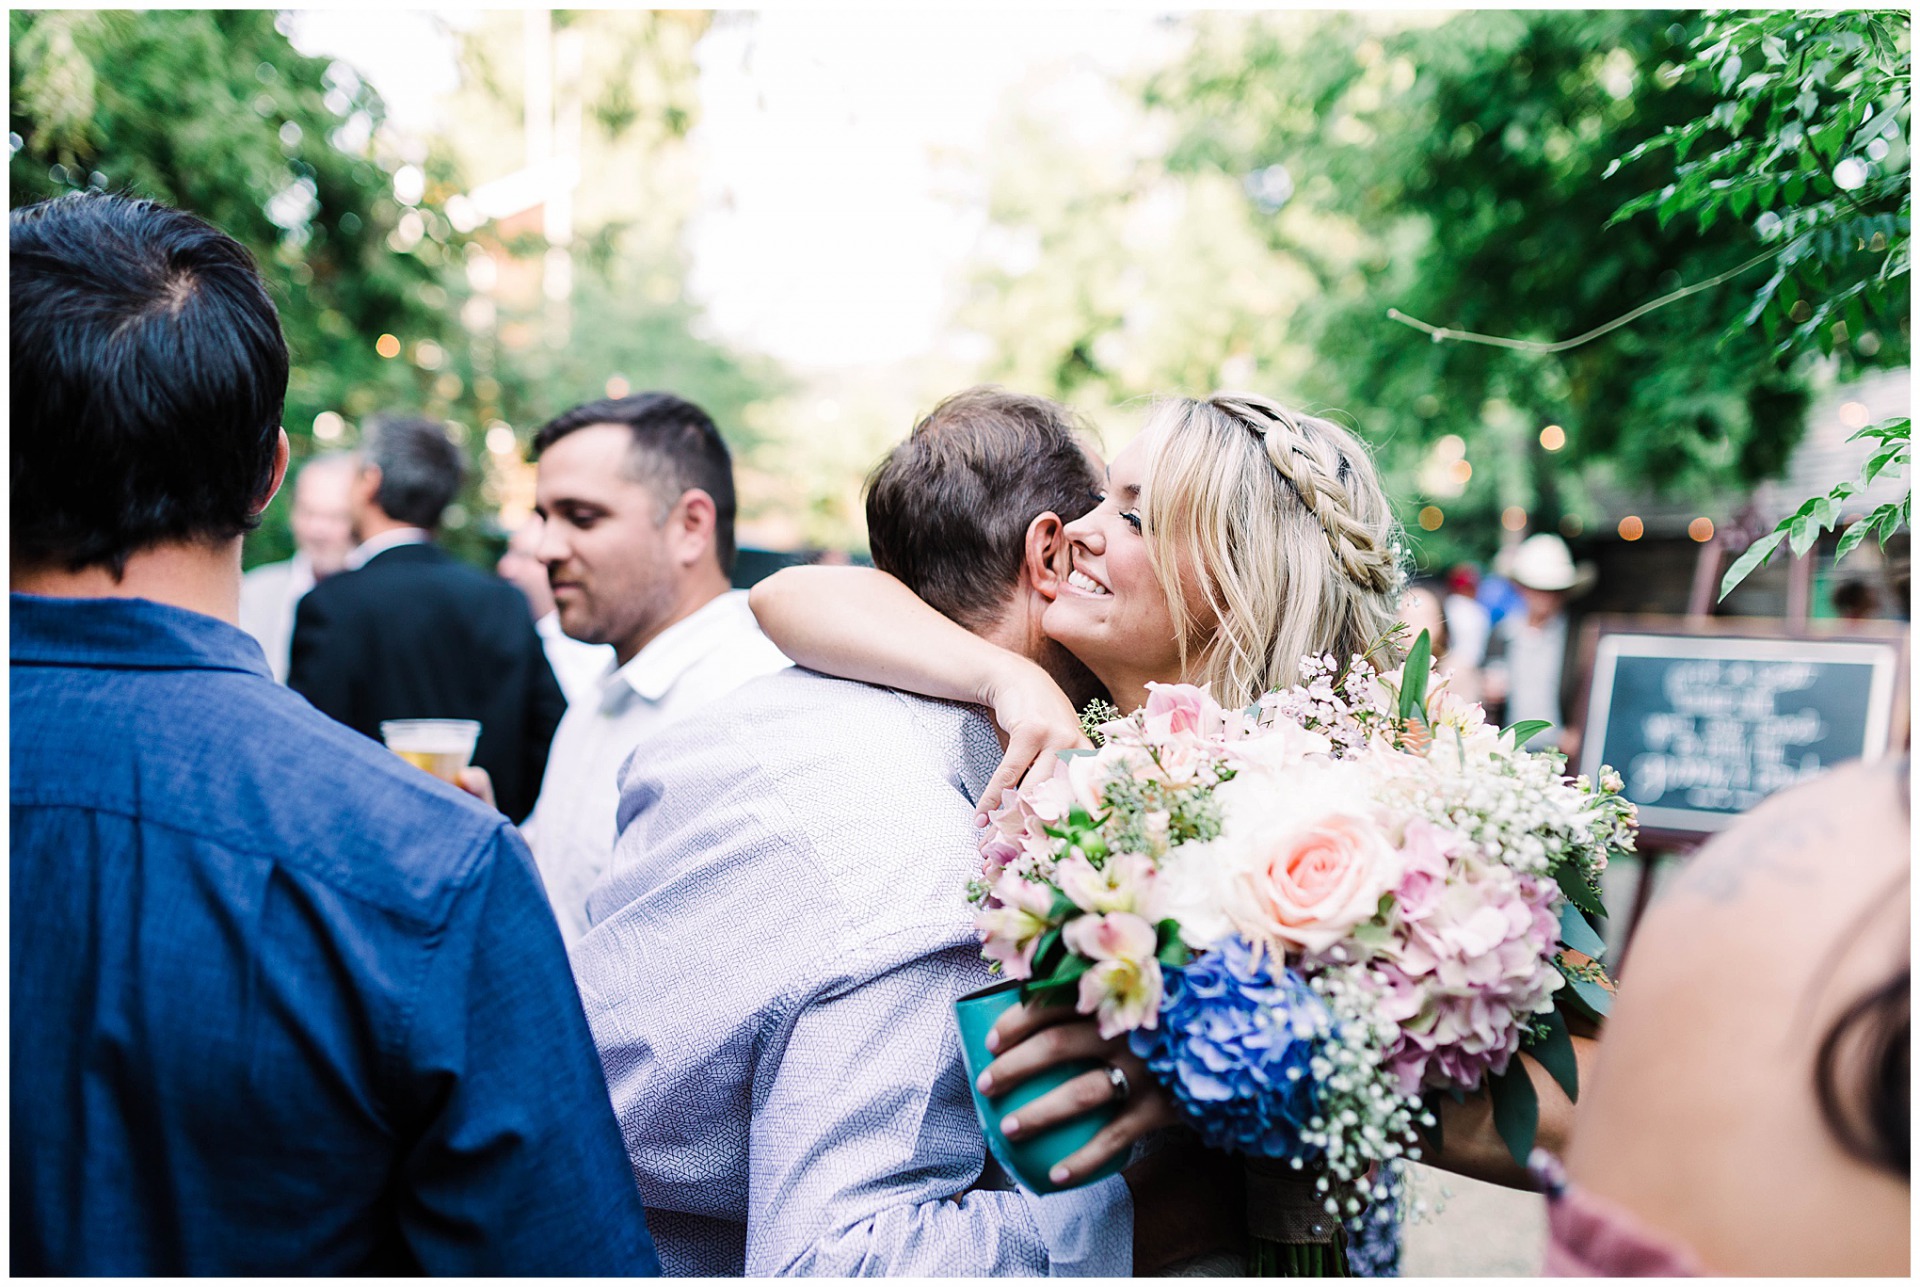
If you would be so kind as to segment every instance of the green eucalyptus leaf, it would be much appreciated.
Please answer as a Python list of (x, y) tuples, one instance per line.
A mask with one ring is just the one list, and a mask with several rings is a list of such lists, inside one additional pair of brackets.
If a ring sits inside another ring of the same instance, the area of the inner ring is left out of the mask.
[(1575, 905), (1570, 902), (1560, 908), (1560, 940), (1568, 947), (1597, 960), (1604, 956), (1606, 949), (1604, 941), (1584, 917)]
[(1561, 1012), (1557, 1008), (1548, 1012), (1544, 1021), (1548, 1029), (1544, 1037), (1524, 1047), (1526, 1053), (1540, 1063), (1562, 1088), (1570, 1100), (1577, 1102), (1579, 1091), (1578, 1065), (1568, 1028)]
[(1606, 913), (1600, 895), (1588, 883), (1583, 873), (1570, 863), (1561, 865), (1555, 873), (1557, 884), (1573, 905), (1586, 914), (1606, 919)]
[(1523, 1167), (1527, 1165), (1536, 1137), (1538, 1122), (1538, 1098), (1521, 1060), (1514, 1058), (1504, 1073), (1488, 1080), (1495, 1126), (1517, 1164)]

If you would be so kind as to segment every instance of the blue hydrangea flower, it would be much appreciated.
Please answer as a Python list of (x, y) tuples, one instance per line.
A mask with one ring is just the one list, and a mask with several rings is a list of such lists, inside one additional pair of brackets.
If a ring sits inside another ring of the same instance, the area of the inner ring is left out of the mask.
[(1294, 970), (1284, 970), (1275, 978), (1269, 953), (1256, 966), (1252, 948), (1237, 935), (1185, 967), (1165, 969), (1165, 991), (1156, 1029), (1134, 1031), (1130, 1046), (1169, 1091), (1207, 1146), (1256, 1156), (1307, 1161), (1316, 1153), (1299, 1136), (1317, 1109), (1317, 1091), (1309, 1066), (1316, 1044), (1332, 1024), (1327, 1006)]

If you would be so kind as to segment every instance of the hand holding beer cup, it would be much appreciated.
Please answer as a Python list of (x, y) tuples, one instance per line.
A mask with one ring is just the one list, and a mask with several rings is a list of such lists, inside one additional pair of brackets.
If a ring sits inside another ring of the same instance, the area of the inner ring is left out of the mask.
[(416, 719), (384, 721), (380, 726), (383, 739), (388, 748), (410, 763), (451, 784), (460, 785), (461, 772), (469, 766), (481, 728), (480, 722), (467, 720)]

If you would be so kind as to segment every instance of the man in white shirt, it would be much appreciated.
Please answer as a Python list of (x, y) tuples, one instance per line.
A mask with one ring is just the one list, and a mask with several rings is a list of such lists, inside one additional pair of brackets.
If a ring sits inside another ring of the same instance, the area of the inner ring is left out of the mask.
[(607, 671), (614, 656), (611, 646), (585, 643), (571, 638), (562, 630), (544, 564), (536, 557), (543, 521), (538, 515), (531, 515), (510, 535), (507, 547), (496, 565), (497, 574), (517, 587), (527, 597), (546, 656), (570, 706), (590, 693), (597, 695), (600, 681)]
[(347, 452), (318, 455), (303, 465), (294, 484), (290, 528), (296, 551), (292, 559), (260, 565), (247, 572), (242, 581), (239, 624), (260, 643), (276, 681), (286, 683), (295, 610), (300, 598), (318, 582), (342, 570), (354, 543), (351, 527), (350, 489), (357, 471), (355, 458)]
[(640, 739), (746, 682), (791, 664), (759, 631), (742, 592), (730, 591), (735, 505), (730, 455), (713, 422), (699, 407), (667, 393), (650, 392), (578, 406), (543, 426), (534, 440), (539, 464), (535, 506), (544, 521), (535, 555), (545, 565), (562, 629), (573, 639), (613, 647), (612, 667), (591, 691), (571, 704), (556, 733), (542, 787), (525, 831), (564, 936), (571, 947), (587, 929), (586, 895), (607, 866), (615, 841), (620, 767)]

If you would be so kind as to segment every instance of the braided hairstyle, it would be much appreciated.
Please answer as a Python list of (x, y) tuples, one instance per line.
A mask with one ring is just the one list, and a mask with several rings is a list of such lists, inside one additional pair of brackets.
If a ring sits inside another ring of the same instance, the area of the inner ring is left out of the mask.
[(1159, 403), (1146, 429), (1154, 435), (1142, 498), (1149, 557), (1171, 608), (1184, 678), (1208, 687), (1224, 705), (1251, 705), (1262, 693), (1297, 682), (1301, 658), (1330, 652), (1342, 660), (1378, 644), (1395, 622), (1405, 581), (1395, 520), (1369, 453), (1353, 434), (1328, 420), (1297, 413), (1259, 395), (1221, 393), (1204, 400), (1177, 398)]

